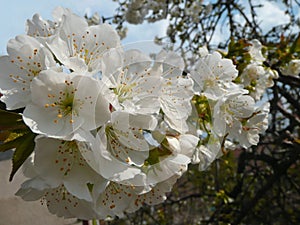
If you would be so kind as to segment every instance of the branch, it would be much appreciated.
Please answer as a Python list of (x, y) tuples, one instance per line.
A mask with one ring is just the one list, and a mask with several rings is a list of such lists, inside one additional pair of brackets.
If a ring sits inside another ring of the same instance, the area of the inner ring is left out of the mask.
[(232, 224), (241, 224), (241, 222), (252, 210), (256, 205), (261, 198), (270, 190), (271, 190), (273, 185), (280, 180), (280, 177), (285, 174), (292, 164), (293, 165), (299, 158), (299, 146), (295, 145), (293, 149), (291, 149), (291, 156), (289, 159), (278, 165), (277, 169), (275, 170), (273, 175), (269, 177), (265, 185), (264, 185), (257, 191), (256, 195), (245, 204), (240, 213), (235, 219)]
[(277, 81), (282, 82), (282, 83), (292, 85), (290, 86), (300, 87), (300, 77), (290, 76), (280, 76)]
[(291, 96), (291, 94), (290, 94), (285, 90), (283, 89), (285, 88), (280, 88), (280, 92), (287, 100), (295, 109), (296, 107), (296, 110), (300, 112), (300, 108), (299, 101), (298, 101)]
[(294, 114), (292, 114), (286, 110), (283, 106), (281, 102), (277, 102), (277, 106), (279, 110), (281, 113), (292, 121), (297, 122), (299, 125), (300, 123), (300, 119), (298, 115)]

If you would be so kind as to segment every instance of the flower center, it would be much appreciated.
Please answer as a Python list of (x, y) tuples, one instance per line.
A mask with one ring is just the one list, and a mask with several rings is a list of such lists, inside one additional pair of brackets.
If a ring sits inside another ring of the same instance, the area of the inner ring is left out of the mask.
[(38, 49), (34, 49), (32, 54), (27, 57), (24, 58), (20, 56), (18, 56), (15, 58), (9, 61), (21, 70), (23, 74), (22, 75), (18, 74), (19, 75), (13, 74), (14, 73), (9, 74), (9, 78), (15, 83), (21, 84), (24, 87), (20, 90), (27, 91), (31, 88), (29, 87), (34, 77), (35, 77), (40, 73), (42, 69), (42, 65), (39, 61), (38, 56)]
[(69, 210), (69, 208), (74, 208), (78, 207), (79, 203), (76, 197), (72, 195), (68, 192), (68, 191), (63, 184), (54, 189), (51, 189), (45, 192), (44, 196), (42, 197), (40, 202), (41, 202), (42, 205), (46, 204), (47, 206), (48, 207), (53, 206), (57, 207), (59, 206), (61, 210)]
[(136, 85), (136, 83), (128, 84), (120, 82), (122, 83), (120, 84), (114, 89), (114, 93), (118, 96), (118, 99), (119, 103), (123, 103), (124, 101), (129, 99), (129, 100), (133, 98), (133, 89)]
[[(96, 60), (100, 57), (99, 55), (102, 51), (110, 49), (109, 48), (104, 42), (100, 43), (99, 44), (97, 34), (95, 34), (89, 31), (87, 31), (82, 35), (80, 37), (80, 35), (73, 33), (72, 34), (67, 36), (68, 40), (67, 42), (71, 51), (73, 55), (71, 56), (77, 56), (82, 59), (83, 59), (85, 63), (88, 67), (89, 71), (91, 71), (90, 65), (92, 61)], [(88, 44), (86, 43), (92, 43), (92, 45)]]
[[(59, 119), (67, 117), (70, 117), (69, 123), (74, 123), (74, 116), (78, 116), (78, 110), (81, 106), (83, 104), (81, 100), (79, 99), (75, 99), (74, 97), (75, 93), (77, 90), (74, 86), (72, 81), (68, 82), (66, 79), (65, 84), (66, 86), (64, 91), (60, 91), (58, 98), (57, 96), (52, 94), (48, 94), (48, 98), (50, 101), (49, 105), (48, 103), (43, 106), (46, 108), (56, 108), (57, 112), (57, 117)], [(54, 119), (54, 123), (58, 123), (58, 119)]]
[(85, 160), (81, 155), (78, 149), (77, 143), (74, 141), (61, 141), (61, 142), (58, 148), (57, 155), (55, 159), (55, 165), (59, 168), (60, 172), (66, 176), (68, 175), (72, 168), (74, 164), (75, 164), (82, 167), (86, 165), (86, 161)]
[(123, 160), (127, 163), (129, 164), (131, 161), (129, 155), (129, 153), (130, 149), (122, 144), (119, 140), (122, 135), (126, 137), (126, 134), (120, 131), (117, 131), (112, 128), (113, 127), (108, 126), (107, 125), (106, 130), (107, 139), (110, 144), (108, 150), (109, 148), (110, 152), (115, 158)]

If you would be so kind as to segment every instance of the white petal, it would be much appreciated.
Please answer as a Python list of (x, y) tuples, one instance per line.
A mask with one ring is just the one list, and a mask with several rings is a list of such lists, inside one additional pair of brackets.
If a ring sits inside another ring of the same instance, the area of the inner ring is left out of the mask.
[(160, 98), (161, 107), (165, 115), (165, 120), (171, 128), (176, 130), (181, 133), (185, 133), (188, 129), (186, 122), (187, 118), (191, 114), (192, 108), (190, 102), (194, 94), (192, 87), (193, 83), (192, 79), (180, 77), (175, 77), (167, 79), (164, 79), (164, 81)]
[(109, 104), (104, 95), (104, 88), (106, 88), (100, 81), (95, 79), (91, 77), (83, 76), (76, 76), (71, 80), (75, 83), (77, 90), (74, 96), (74, 99), (80, 99), (80, 106), (77, 110), (80, 117), (84, 118), (84, 123), (82, 124), (82, 128), (88, 130), (93, 130), (107, 122), (110, 118)]
[(189, 134), (184, 134), (186, 135), (180, 135), (179, 138), (180, 145), (181, 149), (180, 153), (185, 155), (189, 157), (193, 157), (192, 156), (198, 144), (199, 140), (199, 138), (193, 135)]
[(107, 151), (106, 146), (107, 141), (104, 128), (102, 128), (99, 132), (95, 139), (93, 136), (88, 137), (91, 144), (92, 150), (85, 150), (81, 148), (80, 149), (81, 152), (86, 161), (96, 172), (100, 174), (105, 178), (109, 180), (120, 181), (125, 179), (129, 179), (133, 177), (137, 174), (140, 173), (140, 169), (133, 167), (118, 160), (114, 157)]
[(32, 131), (39, 134), (43, 134), (49, 136), (47, 137), (60, 138), (65, 138), (71, 134), (80, 126), (82, 122), (79, 117), (77, 121), (77, 126), (75, 129), (74, 125), (69, 122), (68, 122), (71, 118), (66, 121), (64, 120), (58, 120), (57, 117), (57, 112), (53, 111), (50, 112), (45, 109), (42, 108), (31, 104), (29, 104), (25, 109), (23, 113), (23, 119), (27, 126), (29, 126)]
[(8, 109), (14, 109), (26, 106), (26, 104), (30, 102), (30, 85), (36, 76), (38, 76), (41, 71), (50, 67), (54, 67), (56, 64), (49, 50), (44, 47), (35, 39), (31, 37), (24, 35), (20, 35), (15, 38), (10, 40), (8, 44), (7, 49), (9, 56), (4, 56), (0, 58), (0, 64), (1, 68), (0, 77), (1, 80), (0, 85), (0, 90), (4, 96), (2, 99), (7, 105)]

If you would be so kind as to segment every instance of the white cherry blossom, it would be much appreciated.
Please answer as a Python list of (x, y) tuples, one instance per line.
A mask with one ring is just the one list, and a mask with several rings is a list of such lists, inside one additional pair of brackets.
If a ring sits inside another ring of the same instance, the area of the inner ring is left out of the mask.
[(63, 72), (57, 72), (52, 70), (48, 70), (42, 72), (32, 83), (31, 87), (32, 99), (32, 103), (27, 105), (23, 114), (24, 122), (30, 127), (33, 132), (46, 135), (55, 138), (61, 138), (69, 140), (74, 138), (74, 132), (80, 128), (84, 130), (92, 130), (105, 123), (110, 118), (109, 105), (102, 93), (104, 87), (100, 81), (88, 76), (84, 76), (72, 74), (67, 74)]
[(289, 62), (285, 67), (284, 67), (280, 69), (280, 70), (283, 75), (294, 76), (299, 76), (300, 72), (300, 60), (298, 59), (294, 59), (290, 61)]
[(159, 112), (160, 108), (159, 100), (159, 95), (162, 83), (162, 79), (159, 73), (151, 68), (152, 61), (149, 57), (137, 50), (131, 50), (123, 52), (120, 48), (119, 50), (109, 51), (104, 55), (102, 63), (104, 63), (102, 81), (111, 89), (113, 93), (109, 95), (110, 101), (115, 110), (123, 110), (132, 113), (153, 114)]
[(250, 64), (248, 64), (241, 74), (240, 79), (241, 82), (248, 91), (249, 89), (249, 94), (256, 100), (260, 100), (263, 95), (265, 91), (268, 87), (272, 87), (274, 84), (273, 79), (278, 79), (278, 74), (276, 70), (272, 70), (271, 68), (267, 68), (263, 63), (266, 59), (263, 55), (262, 50), (263, 46), (258, 40), (254, 39), (254, 40), (250, 41), (250, 45), (248, 49), (251, 59)]
[(156, 125), (149, 115), (129, 115), (124, 112), (115, 111), (112, 115), (112, 123), (100, 129), (96, 139), (92, 142), (92, 154), (82, 153), (91, 167), (105, 178), (112, 181), (120, 184), (137, 186), (141, 187), (145, 190), (149, 190), (154, 185), (168, 179), (174, 175), (186, 170), (187, 166), (190, 162), (194, 151), (198, 143), (198, 138), (192, 135), (168, 136), (161, 141), (157, 146), (150, 144), (143, 133), (145, 131), (150, 131), (154, 129)]
[(234, 92), (222, 96), (215, 105), (213, 109), (213, 129), (220, 138), (226, 135), (228, 127), (233, 127), (234, 121), (240, 118), (246, 118), (252, 115), (254, 111), (254, 107), (255, 103), (254, 99), (248, 95), (244, 95), (248, 92), (242, 90)]
[(248, 64), (241, 74), (240, 79), (245, 88), (249, 90), (249, 94), (256, 100), (262, 99), (261, 98), (265, 92), (266, 89), (273, 86), (274, 84), (273, 79), (277, 79), (278, 75), (277, 71), (265, 67), (255, 62), (256, 63), (252, 63)]
[(128, 9), (126, 12), (125, 17), (127, 21), (128, 22), (132, 24), (139, 24), (143, 22), (144, 21), (144, 17), (147, 15), (148, 11), (149, 10), (147, 6), (148, 6), (147, 2), (143, 0), (134, 0), (128, 5)]
[(158, 55), (155, 61), (157, 69), (161, 73), (163, 78), (162, 82), (162, 86), (160, 94), (160, 102), (161, 108), (164, 114), (164, 119), (167, 124), (173, 129), (181, 133), (184, 133), (188, 131), (188, 127), (186, 121), (192, 110), (191, 104), (190, 102), (194, 94), (193, 87), (194, 82), (189, 75), (183, 77), (184, 63), (182, 58), (174, 52), (170, 52), (162, 51)]
[(198, 164), (200, 172), (205, 170), (210, 166), (212, 162), (222, 154), (221, 141), (217, 134), (212, 130), (209, 135), (209, 137), (208, 141), (204, 144), (202, 144), (198, 145), (194, 151), (191, 161), (192, 164)]
[(35, 39), (29, 36), (25, 35), (18, 35), (15, 39), (11, 39), (8, 43), (7, 48), (8, 56), (0, 56), (0, 65), (1, 69), (0, 74), (0, 90), (3, 95), (0, 100), (7, 104), (6, 105), (9, 110), (25, 107), (31, 100), (31, 96), (30, 85), (34, 78), (39, 75), (42, 70), (50, 69), (48, 68), (57, 66), (50, 51), (43, 46)]
[(239, 86), (232, 82), (237, 76), (238, 72), (230, 59), (226, 59), (222, 58), (221, 54), (217, 52), (214, 52), (203, 57), (198, 60), (195, 65), (192, 71), (191, 70), (191, 75), (195, 82), (195, 92), (199, 94), (202, 93), (208, 98), (213, 100), (217, 100), (219, 96), (220, 96), (233, 90), (241, 88)]
[(58, 35), (47, 43), (49, 47), (59, 61), (65, 66), (70, 69), (76, 72), (81, 73), (85, 73), (89, 72), (92, 75), (97, 74), (101, 69), (101, 59), (103, 54), (113, 48), (120, 46), (120, 39), (116, 31), (108, 24), (102, 24), (94, 26), (83, 25), (81, 26), (76, 23), (76, 20), (74, 21), (68, 18), (66, 18), (64, 22)]
[(179, 154), (183, 154), (191, 158), (198, 144), (199, 140), (199, 138), (191, 134), (182, 134), (184, 135), (180, 135), (177, 137), (173, 137), (169, 136), (166, 137), (170, 146), (173, 151), (178, 153)]
[(235, 121), (233, 126), (230, 130), (229, 134), (229, 138), (234, 138), (242, 147), (247, 148), (248, 148), (253, 145), (257, 145), (259, 141), (259, 134), (263, 133), (267, 128), (268, 126), (268, 115), (270, 107), (270, 103), (266, 103), (261, 106), (256, 108), (252, 115), (249, 118), (241, 119), (241, 121)]
[(96, 218), (100, 218), (99, 214), (96, 211), (94, 207), (94, 203), (78, 198), (73, 195), (62, 185), (55, 188), (49, 188), (41, 190), (36, 188), (31, 187), (29, 183), (24, 182), (21, 186), (16, 195), (21, 197), (23, 200), (30, 201), (36, 201), (40, 199), (41, 205), (46, 205), (50, 213), (54, 214), (60, 217), (69, 218), (76, 218), (86, 220), (88, 220)]
[(83, 145), (75, 141), (66, 141), (39, 136), (36, 139), (35, 153), (34, 158), (34, 165), (37, 175), (42, 178), (47, 185), (52, 188), (55, 188), (62, 185), (73, 195), (80, 199), (84, 199), (87, 201), (92, 201), (92, 194), (87, 185), (105, 186), (107, 182), (91, 168), (83, 157), (80, 151), (84, 151), (82, 148)]
[(69, 23), (75, 24), (79, 27), (86, 27), (87, 23), (85, 19), (75, 14), (69, 9), (64, 8), (60, 7), (56, 7), (53, 11), (52, 15), (54, 19), (54, 21), (49, 20), (45, 20), (38, 14), (34, 14), (31, 20), (29, 19), (27, 20), (26, 27), (26, 32), (28, 35), (33, 37), (45, 45), (49, 41), (55, 37), (59, 33), (62, 28), (62, 25), (65, 24), (64, 29), (65, 29), (69, 28), (69, 32), (72, 32), (73, 29), (78, 29), (77, 27), (73, 26), (68, 26), (67, 28), (66, 24), (71, 24)]
[[(144, 186), (145, 191), (150, 189), (149, 188), (159, 183), (164, 181), (177, 174), (182, 175), (187, 169), (188, 164), (191, 162), (191, 158), (184, 154), (184, 152), (182, 153), (175, 152), (176, 149), (163, 147), (158, 147), (150, 152), (149, 158), (145, 162), (144, 167), (143, 165), (142, 170), (141, 177), (144, 179), (132, 179), (122, 183), (127, 184), (132, 184), (135, 186)], [(135, 177), (138, 178), (140, 177)]]
[(116, 111), (112, 113), (111, 123), (106, 126), (106, 135), (108, 140), (110, 144), (107, 146), (107, 150), (111, 152), (112, 155), (120, 160), (129, 164), (137, 166), (141, 166), (144, 162), (144, 161), (148, 156), (148, 152), (151, 148), (144, 136), (143, 131), (147, 130), (151, 131), (154, 130), (157, 124), (157, 120), (153, 116), (138, 114), (129, 114), (125, 112), (119, 111), (121, 112)]
[(122, 184), (143, 187), (144, 191), (148, 191), (155, 185), (168, 179), (176, 174), (182, 174), (187, 168), (198, 142), (198, 138), (191, 135), (181, 135), (177, 137), (168, 136), (157, 146), (151, 148), (148, 153), (148, 157), (144, 160), (143, 164), (139, 168), (141, 169), (140, 173), (131, 179), (128, 179), (121, 182)]
[(116, 111), (112, 113), (111, 122), (101, 128), (96, 137), (90, 136), (89, 140), (92, 145), (92, 155), (82, 152), (83, 155), (92, 167), (100, 174), (107, 179), (118, 182), (130, 179), (141, 172), (140, 168), (148, 157), (151, 147), (146, 140), (143, 134), (143, 130), (152, 130), (156, 127), (157, 121), (153, 116), (147, 115), (130, 114), (120, 111)]
[(27, 160), (23, 167), (25, 176), (30, 178), (23, 183), (16, 194), (27, 201), (33, 201), (40, 200), (42, 205), (46, 205), (51, 213), (67, 218), (77, 218), (89, 220), (96, 218), (100, 218), (99, 214), (94, 210), (95, 201), (98, 197), (100, 193), (104, 191), (107, 185), (107, 181), (93, 170), (82, 157), (78, 148), (78, 143), (71, 141), (70, 142), (39, 136), (36, 138), (36, 146), (34, 156)]
[(177, 179), (181, 176), (179, 175), (174, 175), (172, 177), (157, 184), (153, 187), (147, 192), (143, 194), (143, 188), (130, 185), (126, 185), (113, 182), (110, 183), (105, 190), (99, 197), (97, 201), (96, 208), (98, 212), (101, 212), (102, 218), (106, 218), (108, 216), (113, 217), (117, 216), (119, 217), (123, 217), (125, 212), (130, 213), (134, 212), (145, 205), (156, 205), (166, 200), (166, 193), (171, 191), (172, 188)]
[(263, 45), (256, 39), (254, 39), (250, 41), (250, 45), (248, 50), (253, 62), (258, 62), (262, 63), (266, 58), (263, 56), (262, 51)]
[[(29, 178), (21, 185), (17, 195), (28, 201), (40, 200), (42, 204), (46, 205), (51, 213), (67, 218), (74, 217), (85, 220), (113, 217), (122, 217), (126, 213), (132, 213), (145, 205), (156, 205), (166, 200), (166, 194), (187, 169), (190, 163), (199, 164), (199, 170), (206, 170), (215, 159), (221, 156), (226, 148), (234, 149), (238, 145), (247, 148), (258, 143), (260, 134), (267, 130), (269, 104), (256, 105), (255, 100), (260, 100), (267, 87), (271, 87), (278, 76), (277, 72), (264, 65), (263, 45), (257, 40), (251, 40), (248, 50), (251, 59), (240, 76), (232, 60), (224, 58), (219, 52), (209, 53), (206, 47), (199, 49), (200, 58), (196, 61), (190, 73), (184, 73), (185, 65), (184, 60), (172, 51), (162, 51), (150, 56), (137, 49), (124, 50), (117, 32), (111, 25), (105, 23), (89, 26), (88, 22), (68, 9), (57, 7), (53, 13), (53, 21), (43, 19), (40, 15), (36, 14), (26, 24), (26, 35), (20, 35), (9, 41), (7, 48), (8, 55), (0, 57), (0, 84), (1, 100), (7, 105), (7, 109), (25, 108), (22, 114), (22, 119), (32, 132), (36, 135), (34, 152), (24, 164), (24, 175)], [(161, 10), (165, 1), (157, 2), (135, 0), (129, 3), (126, 19), (131, 23), (140, 23), (151, 10)], [(300, 72), (299, 60), (295, 59), (281, 69), (282, 74), (296, 76)], [(187, 11), (196, 22), (195, 12), (203, 10), (202, 5), (195, 1)], [(205, 10), (210, 11), (212, 5), (208, 4)]]

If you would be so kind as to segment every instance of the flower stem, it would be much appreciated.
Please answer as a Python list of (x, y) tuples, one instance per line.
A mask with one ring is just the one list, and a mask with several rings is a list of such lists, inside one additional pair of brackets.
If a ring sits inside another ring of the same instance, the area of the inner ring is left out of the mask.
[(92, 220), (92, 225), (99, 225), (99, 221), (98, 221), (95, 219)]

